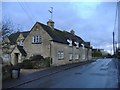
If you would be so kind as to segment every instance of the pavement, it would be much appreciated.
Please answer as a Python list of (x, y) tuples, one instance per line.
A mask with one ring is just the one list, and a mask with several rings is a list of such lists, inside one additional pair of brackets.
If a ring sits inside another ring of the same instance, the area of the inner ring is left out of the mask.
[(22, 85), (26, 84), (39, 79), (45, 77), (52, 75), (59, 72), (73, 68), (79, 66), (92, 62), (93, 61), (86, 61), (88, 62), (83, 62), (71, 64), (63, 65), (61, 66), (51, 67), (47, 69), (41, 71), (37, 71), (28, 75), (23, 75), (19, 78), (17, 79), (13, 79), (8, 81), (2, 82), (2, 87), (3, 89), (12, 88), (18, 87)]
[(36, 72), (39, 71), (45, 70), (49, 68), (50, 67), (46, 67), (46, 68), (34, 69), (21, 69), (20, 72), (21, 77), (23, 77), (23, 76), (31, 74)]

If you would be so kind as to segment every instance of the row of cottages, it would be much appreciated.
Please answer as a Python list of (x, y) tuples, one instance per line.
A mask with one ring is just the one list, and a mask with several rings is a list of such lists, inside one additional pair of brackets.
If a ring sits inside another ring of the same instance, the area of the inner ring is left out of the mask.
[(92, 58), (92, 50), (90, 46), (90, 42), (86, 42), (81, 38), (75, 35), (73, 30), (70, 32), (58, 30), (59, 29), (54, 28), (54, 22), (51, 20), (50, 19), (47, 23), (47, 25), (45, 25), (37, 21), (30, 31), (23, 32), (19, 32), (11, 34), (4, 42), (10, 45), (10, 56), (11, 62), (13, 65), (17, 63), (21, 63), (24, 59), (28, 59), (32, 56), (37, 55), (41, 55), (44, 57), (50, 57), (51, 59), (51, 64), (52, 66), (56, 66), (65, 64), (78, 62), (82, 61), (91, 60)]

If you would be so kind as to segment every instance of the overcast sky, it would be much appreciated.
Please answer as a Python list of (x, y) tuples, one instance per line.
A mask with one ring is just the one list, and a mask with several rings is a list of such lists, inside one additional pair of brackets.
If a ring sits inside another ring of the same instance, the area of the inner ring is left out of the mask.
[[(116, 9), (116, 2), (34, 2), (36, 3), (30, 2), (7, 2), (9, 3), (4, 2), (2, 5), (2, 13), (3, 19), (7, 17), (9, 17), (13, 22), (14, 23), (23, 29), (22, 31), (26, 30), (30, 30), (37, 20), (38, 21), (45, 24), (50, 18), (50, 13), (47, 11), (51, 8), (49, 7), (53, 7), (54, 8), (53, 13), (53, 19), (55, 23), (55, 27), (61, 30), (64, 30), (69, 31), (72, 29), (74, 30), (76, 35), (80, 36), (82, 38), (86, 41), (90, 41), (92, 46), (93, 46), (96, 48), (104, 49), (110, 51), (112, 50), (112, 34), (114, 26), (115, 17)], [(19, 1), (21, 0), (17, 0)]]

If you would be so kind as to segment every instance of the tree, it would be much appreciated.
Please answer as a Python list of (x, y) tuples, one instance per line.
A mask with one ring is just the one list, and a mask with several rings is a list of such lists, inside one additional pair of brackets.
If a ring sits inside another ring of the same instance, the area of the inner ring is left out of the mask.
[(2, 38), (3, 39), (7, 36), (11, 34), (14, 30), (14, 28), (13, 24), (10, 19), (4, 19), (2, 22), (1, 26), (1, 30)]

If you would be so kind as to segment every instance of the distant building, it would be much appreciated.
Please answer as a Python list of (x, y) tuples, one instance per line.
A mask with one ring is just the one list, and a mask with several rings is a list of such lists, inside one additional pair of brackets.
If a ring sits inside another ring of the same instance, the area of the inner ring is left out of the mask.
[[(92, 49), (90, 45), (90, 42), (85, 42), (81, 37), (77, 36), (73, 30), (70, 32), (58, 30), (59, 29), (54, 28), (54, 22), (51, 20), (50, 19), (47, 23), (47, 25), (45, 25), (37, 21), (30, 31), (22, 32), (17, 32), (12, 34), (4, 40), (4, 45), (8, 45), (9, 46), (8, 53), (8, 57), (10, 58), (10, 62), (13, 64), (16, 64), (21, 62), (26, 59), (28, 59), (32, 56), (37, 55), (41, 55), (44, 57), (48, 57), (52, 58), (51, 65), (56, 66), (65, 64), (78, 62), (82, 61), (91, 60), (92, 58)], [(4, 49), (3, 51), (5, 51)]]

